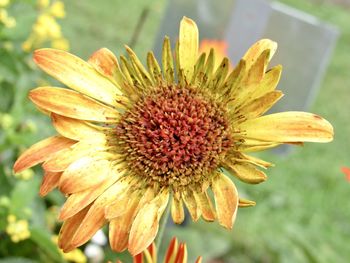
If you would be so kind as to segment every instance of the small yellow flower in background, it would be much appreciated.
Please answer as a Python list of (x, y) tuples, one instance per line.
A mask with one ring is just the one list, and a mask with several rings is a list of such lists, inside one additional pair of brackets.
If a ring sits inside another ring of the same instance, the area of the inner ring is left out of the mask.
[(32, 90), (28, 96), (40, 109), (50, 115), (53, 125), (59, 133), (32, 146), (19, 157), (14, 166), (14, 171), (19, 172), (41, 163), (45, 173), (40, 190), (42, 197), (57, 186), (68, 197), (60, 212), (59, 218), (64, 221), (60, 232), (58, 244), (66, 253), (85, 243), (105, 224), (109, 221), (109, 241), (113, 250), (120, 251), (127, 249), (133, 255), (139, 254), (152, 243), (157, 234), (161, 217), (170, 202), (172, 220), (180, 225), (184, 219), (186, 206), (194, 222), (201, 217), (207, 221), (217, 220), (224, 228), (231, 229), (235, 220), (238, 208), (255, 205), (253, 201), (240, 199), (236, 188), (230, 177), (223, 173), (223, 168), (236, 179), (252, 184), (260, 183), (266, 180), (266, 174), (256, 167), (267, 168), (272, 164), (247, 154), (275, 147), (282, 144), (301, 144), (305, 142), (330, 142), (333, 138), (333, 127), (328, 121), (312, 113), (300, 112), (283, 112), (263, 116), (284, 94), (276, 89), (282, 69), (280, 65), (268, 70), (267, 66), (277, 48), (277, 43), (267, 39), (260, 40), (249, 49), (235, 68), (230, 71), (228, 58), (223, 58), (219, 66), (215, 67), (215, 51), (198, 53), (198, 30), (194, 20), (184, 17), (180, 24), (179, 38), (174, 57), (169, 38), (164, 39), (161, 65), (159, 65), (152, 52), (147, 53), (147, 70), (132, 50), (126, 47), (129, 57), (121, 56), (119, 61), (106, 47), (96, 51), (87, 62), (69, 53), (53, 49), (41, 49), (34, 52), (34, 60), (40, 68), (72, 89), (45, 86)]
[(38, 7), (40, 12), (37, 19), (32, 28), (32, 32), (26, 41), (22, 45), (22, 49), (27, 52), (29, 52), (36, 48), (43, 46), (45, 44), (51, 43), (51, 46), (56, 49), (67, 50), (69, 49), (69, 42), (63, 36), (62, 31), (60, 26), (56, 20), (56, 17), (60, 19), (65, 17), (64, 3), (60, 1), (54, 1), (50, 6), (50, 1), (38, 1)]
[(10, 0), (0, 0), (0, 7), (5, 7), (9, 4)]
[[(87, 259), (83, 252), (79, 249), (75, 249), (67, 253), (65, 253), (61, 250), (59, 250), (61, 254), (64, 259), (70, 262), (79, 263), (86, 263), (87, 261)], [(57, 244), (58, 242), (58, 236), (54, 235), (52, 238), (53, 242)]]
[(14, 17), (9, 16), (7, 11), (6, 9), (0, 8), (0, 23), (2, 23), (5, 27), (10, 28), (12, 28), (16, 26), (16, 21)]
[(68, 40), (64, 38), (59, 38), (61, 39), (56, 39), (51, 42), (52, 49), (53, 48), (54, 48), (62, 50), (69, 50), (69, 42)]
[(50, 0), (38, 0), (37, 3), (38, 8), (40, 9), (44, 9), (48, 7), (50, 3)]
[(33, 178), (34, 174), (33, 170), (31, 169), (27, 169), (19, 173), (14, 174), (15, 177), (19, 179), (25, 180), (29, 180), (29, 179)]
[(56, 1), (50, 6), (50, 10), (49, 11), (52, 16), (59, 18), (64, 18), (65, 16), (65, 12), (64, 3), (60, 1)]
[(15, 215), (9, 215), (7, 219), (8, 223), (6, 230), (7, 234), (9, 235), (11, 239), (14, 243), (18, 243), (18, 242), (29, 238), (30, 236), (30, 232), (28, 226), (28, 221), (24, 220), (17, 220)]
[(0, 113), (0, 126), (4, 131), (8, 130), (12, 128), (14, 124), (14, 119), (11, 114), (5, 113)]

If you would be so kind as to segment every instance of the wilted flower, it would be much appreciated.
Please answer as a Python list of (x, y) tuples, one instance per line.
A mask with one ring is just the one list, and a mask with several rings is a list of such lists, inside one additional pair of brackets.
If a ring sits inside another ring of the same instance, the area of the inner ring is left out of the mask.
[[(67, 252), (87, 242), (105, 223), (109, 222), (109, 237), (112, 250), (122, 251), (128, 248), (132, 255), (138, 254), (151, 244), (158, 231), (159, 221), (170, 199), (172, 218), (176, 224), (184, 221), (184, 203), (193, 220), (197, 221), (201, 215), (207, 221), (217, 220), (223, 227), (232, 228), (238, 206), (248, 206), (255, 203), (245, 200), (239, 200), (235, 185), (223, 172), (222, 167), (242, 181), (255, 184), (266, 180), (266, 174), (255, 167), (267, 168), (271, 164), (245, 153), (274, 147), (284, 143), (299, 144), (304, 141), (319, 142), (330, 142), (334, 136), (332, 126), (324, 119), (314, 114), (302, 112), (285, 112), (262, 116), (283, 94), (275, 89), (280, 77), (281, 65), (267, 71), (267, 66), (278, 45), (270, 40), (263, 39), (252, 46), (229, 75), (228, 59), (224, 58), (218, 68), (214, 66), (214, 52), (198, 54), (198, 28), (192, 20), (185, 18), (181, 21), (175, 61), (168, 37), (163, 41), (162, 70), (151, 51), (147, 58), (148, 71), (142, 64), (132, 50), (127, 47), (129, 59), (121, 55), (120, 61), (107, 49), (98, 50), (86, 62), (71, 54), (54, 49), (43, 49), (35, 51), (34, 58), (39, 67), (71, 88), (40, 87), (31, 91), (29, 97), (40, 110), (50, 115), (54, 126), (60, 135), (48, 138), (32, 146), (15, 163), (14, 170), (18, 172), (42, 162), (45, 173), (40, 190), (40, 195), (45, 195), (57, 186), (68, 198), (61, 211), (60, 218), (64, 223), (60, 233), (59, 245)], [(215, 208), (208, 192), (211, 187), (215, 201)]]

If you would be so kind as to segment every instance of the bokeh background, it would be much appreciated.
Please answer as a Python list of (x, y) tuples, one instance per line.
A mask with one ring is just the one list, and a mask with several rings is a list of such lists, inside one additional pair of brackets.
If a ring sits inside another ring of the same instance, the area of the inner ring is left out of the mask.
[[(56, 218), (64, 199), (58, 191), (51, 192), (45, 199), (39, 197), (38, 193), (42, 172), (38, 167), (14, 176), (11, 167), (21, 151), (35, 142), (53, 134), (49, 118), (38, 112), (27, 98), (28, 91), (37, 86), (57, 83), (40, 72), (31, 59), (33, 50), (40, 47), (53, 47), (67, 50), (85, 59), (97, 49), (107, 47), (116, 54), (124, 54), (124, 44), (130, 44), (141, 58), (145, 58), (146, 52), (154, 47), (167, 4), (166, 0), (101, 0), (67, 1), (0, 0), (0, 263), (25, 262), (104, 262), (118, 258), (131, 263), (128, 253), (118, 254), (111, 252), (102, 231), (88, 244), (66, 255), (57, 249), (56, 238), (60, 225)], [(214, 223), (201, 222), (194, 224), (189, 220), (185, 226), (174, 226), (169, 221), (159, 254), (163, 254), (168, 242), (174, 234), (188, 245), (189, 262), (193, 262), (197, 256), (202, 255), (205, 262), (235, 262), (239, 263), (258, 262), (350, 262), (350, 222), (350, 175), (346, 175), (346, 167), (350, 167), (350, 0), (280, 0), (285, 4), (304, 11), (337, 27), (340, 34), (329, 64), (309, 111), (322, 115), (334, 125), (336, 139), (330, 144), (307, 144), (303, 147), (296, 147), (286, 155), (270, 151), (259, 155), (277, 165), (267, 171), (269, 179), (260, 185), (245, 185), (235, 181), (241, 195), (257, 202), (256, 207), (240, 209), (234, 229), (229, 232)], [(305, 39), (298, 39), (294, 44), (302, 46)], [(308, 67), (301, 60), (299, 67)], [(215, 1), (218, 6), (221, 1)], [(199, 28), (200, 32), (206, 29)]]

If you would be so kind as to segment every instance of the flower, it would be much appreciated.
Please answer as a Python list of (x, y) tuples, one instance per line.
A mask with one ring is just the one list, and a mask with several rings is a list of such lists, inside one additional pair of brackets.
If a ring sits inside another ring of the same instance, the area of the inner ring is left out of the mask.
[(6, 228), (6, 232), (7, 232), (11, 239), (14, 243), (18, 243), (18, 242), (29, 238), (30, 237), (30, 233), (28, 225), (28, 221), (22, 219), (18, 221), (15, 215), (9, 215), (7, 218), (8, 224)]
[(345, 177), (348, 182), (350, 182), (350, 168), (346, 167), (341, 167), (341, 171), (345, 174)]
[[(228, 43), (227, 42), (223, 40), (209, 39), (204, 39), (200, 42), (199, 49), (199, 53), (210, 53), (211, 48), (212, 49), (216, 51), (215, 52), (214, 64), (216, 67), (219, 66), (222, 61), (222, 59), (228, 56), (227, 51), (228, 47)], [(231, 70), (232, 68), (229, 64), (229, 69)]]
[(51, 42), (51, 46), (56, 49), (67, 50), (69, 49), (69, 43), (67, 39), (63, 37), (62, 31), (60, 26), (56, 20), (56, 18), (61, 19), (65, 17), (64, 3), (60, 1), (55, 1), (50, 4), (50, 1), (42, 1), (38, 1), (38, 8), (40, 12), (36, 21), (32, 27), (32, 31), (29, 36), (22, 44), (22, 49), (27, 52), (29, 52), (33, 49), (40, 47), (47, 42)]
[[(333, 128), (329, 122), (317, 115), (303, 112), (285, 112), (262, 116), (283, 94), (275, 90), (281, 74), (281, 65), (267, 71), (267, 65), (278, 45), (271, 40), (263, 39), (252, 46), (229, 75), (228, 68), (228, 59), (224, 58), (218, 68), (214, 67), (214, 52), (198, 54), (198, 28), (191, 19), (184, 17), (180, 24), (179, 40), (177, 44), (175, 62), (168, 37), (163, 41), (162, 70), (151, 51), (147, 56), (148, 71), (130, 48), (126, 47), (130, 59), (121, 56), (120, 61), (107, 49), (103, 48), (94, 53), (87, 62), (67, 52), (51, 49), (41, 49), (34, 52), (34, 60), (41, 69), (72, 89), (56, 87), (39, 87), (30, 92), (29, 97), (41, 111), (51, 116), (53, 125), (59, 134), (37, 143), (24, 152), (15, 163), (14, 170), (18, 172), (41, 163), (45, 173), (40, 190), (42, 197), (57, 186), (68, 198), (61, 210), (59, 218), (64, 221), (60, 234), (59, 246), (66, 252), (85, 243), (105, 224), (109, 221), (109, 238), (112, 249), (118, 251), (129, 250), (132, 255), (138, 254), (151, 244), (158, 232), (159, 221), (169, 202), (171, 203), (171, 215), (175, 223), (183, 222), (185, 205), (194, 221), (202, 217), (209, 222), (216, 219), (223, 227), (231, 229), (239, 206), (252, 206), (254, 202), (238, 198), (237, 190), (232, 180), (224, 173), (224, 169), (243, 182), (255, 184), (266, 180), (266, 174), (255, 167), (267, 168), (272, 164), (246, 154), (270, 148), (286, 143), (301, 145), (303, 141), (318, 142), (330, 142), (333, 137)], [(215, 201), (215, 208), (208, 192), (211, 188)]]
[[(163, 262), (166, 263), (187, 263), (187, 248), (185, 243), (182, 243), (178, 244), (178, 240), (175, 236), (171, 241), (169, 245)], [(148, 248), (141, 253), (133, 257), (133, 262), (136, 263), (141, 263), (145, 262), (150, 263), (156, 263), (157, 261), (157, 251), (156, 247), (154, 243), (152, 243)], [(202, 261), (202, 257), (198, 257), (195, 263), (201, 263)], [(122, 263), (121, 261), (117, 261), (117, 263)]]

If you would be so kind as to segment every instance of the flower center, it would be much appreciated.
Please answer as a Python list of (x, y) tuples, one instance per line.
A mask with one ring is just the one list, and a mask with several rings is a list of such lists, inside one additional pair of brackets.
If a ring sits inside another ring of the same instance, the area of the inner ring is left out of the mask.
[(126, 153), (125, 159), (133, 173), (142, 177), (151, 183), (157, 182), (161, 185), (174, 185), (183, 186), (200, 181), (203, 176), (209, 176), (211, 172), (218, 167), (220, 156), (225, 153), (231, 145), (231, 140), (228, 130), (228, 123), (225, 110), (207, 95), (191, 87), (182, 88), (175, 86), (157, 88), (134, 104), (133, 108), (125, 113), (116, 128), (116, 133), (122, 152)]

